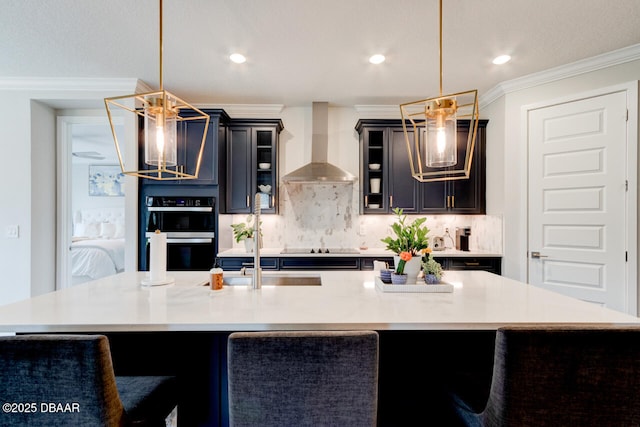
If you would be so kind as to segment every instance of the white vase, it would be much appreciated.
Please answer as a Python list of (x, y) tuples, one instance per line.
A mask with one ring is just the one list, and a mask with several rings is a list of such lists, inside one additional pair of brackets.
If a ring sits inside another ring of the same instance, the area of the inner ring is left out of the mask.
[(245, 248), (246, 252), (253, 252), (254, 248), (254, 239), (252, 238), (245, 238), (244, 243)]
[[(417, 284), (417, 277), (421, 269), (421, 256), (415, 256), (405, 263), (404, 271), (403, 272), (407, 274), (408, 278), (407, 279), (407, 284)], [(401, 258), (397, 255), (394, 255), (394, 265), (396, 268)]]

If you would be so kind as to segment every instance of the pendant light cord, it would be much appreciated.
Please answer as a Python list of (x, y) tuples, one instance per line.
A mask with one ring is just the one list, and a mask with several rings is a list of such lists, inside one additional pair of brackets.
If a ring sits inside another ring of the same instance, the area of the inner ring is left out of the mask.
[(163, 90), (163, 0), (159, 0), (159, 71), (160, 69), (159, 76), (159, 82), (160, 90)]
[(439, 88), (441, 97), (443, 93), (443, 75), (442, 46), (442, 0), (439, 0), (439, 65), (440, 67), (439, 72), (440, 84)]

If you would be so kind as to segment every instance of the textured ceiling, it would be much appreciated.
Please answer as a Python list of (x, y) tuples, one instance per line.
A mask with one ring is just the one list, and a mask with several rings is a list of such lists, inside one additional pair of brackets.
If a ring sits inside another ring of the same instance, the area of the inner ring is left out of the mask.
[[(287, 106), (308, 106), (313, 101), (328, 101), (331, 105), (396, 104), (438, 95), (438, 1), (430, 0), (164, 0), (164, 88), (195, 104), (283, 104)], [(444, 93), (449, 93), (478, 88), (481, 96), (501, 82), (640, 43), (640, 0), (444, 0)], [(158, 45), (158, 2), (154, 0), (0, 0), (0, 77), (66, 77), (139, 78), (155, 89), (159, 84)], [(493, 57), (502, 53), (512, 54), (512, 62), (500, 67), (490, 64)], [(236, 50), (249, 57), (244, 65), (231, 64), (227, 56)], [(388, 60), (378, 67), (367, 63), (369, 55), (382, 52)]]

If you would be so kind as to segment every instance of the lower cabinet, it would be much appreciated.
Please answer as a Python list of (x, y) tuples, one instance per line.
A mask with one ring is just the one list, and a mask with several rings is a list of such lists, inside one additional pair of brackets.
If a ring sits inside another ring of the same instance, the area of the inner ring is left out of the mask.
[[(220, 257), (219, 260), (220, 267), (225, 271), (240, 271), (244, 267), (248, 268), (253, 267), (254, 261), (253, 257), (246, 256), (248, 257)], [(260, 265), (263, 270), (278, 270), (279, 268), (278, 262), (279, 258), (275, 257), (261, 257), (260, 261)]]
[[(501, 267), (502, 257), (445, 257), (434, 255), (434, 259), (440, 263), (444, 270), (477, 270), (486, 271), (500, 275), (501, 275)], [(371, 257), (367, 258), (361, 258), (361, 270), (373, 270), (373, 260), (387, 262), (392, 269), (393, 267), (393, 257), (380, 257), (376, 258)]]
[(288, 258), (284, 257), (280, 259), (280, 269), (283, 270), (360, 270), (360, 259), (353, 257), (292, 257)]
[[(446, 270), (480, 270), (487, 271), (501, 275), (501, 258), (497, 257), (452, 257), (444, 259), (443, 268)], [(433, 257), (437, 260), (442, 263), (437, 257)]]
[[(261, 269), (266, 270), (373, 270), (373, 261), (381, 261), (386, 262), (393, 267), (393, 257), (261, 257)], [(442, 264), (444, 270), (481, 270), (501, 275), (501, 257), (441, 257), (434, 255), (435, 259)], [(219, 262), (224, 271), (238, 271), (245, 267), (253, 267), (253, 257), (247, 256), (245, 257), (220, 257)]]

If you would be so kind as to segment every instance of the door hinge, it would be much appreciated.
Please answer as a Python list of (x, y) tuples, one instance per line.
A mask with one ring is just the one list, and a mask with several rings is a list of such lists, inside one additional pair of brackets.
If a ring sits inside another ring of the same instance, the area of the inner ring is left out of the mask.
[(625, 191), (628, 191), (628, 180), (625, 180)]
[(626, 113), (626, 117), (625, 121), (627, 121), (628, 123), (629, 117), (629, 111), (627, 108)]
[(629, 252), (625, 251), (625, 262), (628, 262), (628, 253)]

